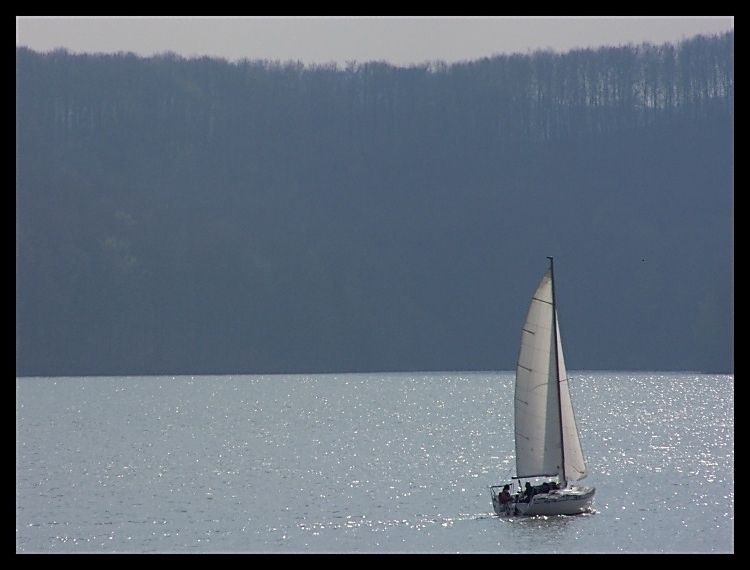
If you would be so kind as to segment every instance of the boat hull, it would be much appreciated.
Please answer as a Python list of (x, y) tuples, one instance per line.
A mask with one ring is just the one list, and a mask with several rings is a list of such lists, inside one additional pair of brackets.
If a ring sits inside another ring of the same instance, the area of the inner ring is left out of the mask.
[(570, 516), (582, 514), (591, 511), (591, 506), (595, 493), (595, 488), (589, 487), (573, 487), (544, 494), (533, 495), (531, 503), (515, 502), (508, 508), (500, 504), (497, 500), (493, 498), (493, 507), (497, 516), (555, 516), (559, 515)]

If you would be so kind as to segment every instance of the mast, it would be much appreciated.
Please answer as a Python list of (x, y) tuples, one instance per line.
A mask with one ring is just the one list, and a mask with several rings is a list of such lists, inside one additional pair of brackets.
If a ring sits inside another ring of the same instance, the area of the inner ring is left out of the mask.
[(567, 487), (567, 479), (565, 471), (565, 448), (562, 413), (562, 405), (560, 385), (559, 358), (559, 343), (556, 302), (555, 293), (554, 270), (554, 262), (552, 256), (548, 256), (550, 263), (550, 271), (552, 294), (552, 316), (553, 314), (552, 328), (554, 339), (554, 370), (557, 382), (557, 400), (559, 412), (559, 423), (561, 451), (561, 464), (560, 468), (562, 477), (560, 482), (562, 487)]

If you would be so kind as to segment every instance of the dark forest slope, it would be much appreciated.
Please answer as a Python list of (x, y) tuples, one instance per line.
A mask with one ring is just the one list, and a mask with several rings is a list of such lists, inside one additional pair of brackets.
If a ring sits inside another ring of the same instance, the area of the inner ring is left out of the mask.
[(734, 39), (733, 33), (711, 38), (699, 37), (676, 46), (644, 46), (500, 57), (450, 66), (398, 68), (376, 62), (342, 69), (249, 61), (235, 64), (209, 58), (186, 60), (172, 55), (143, 59), (130, 54), (83, 56), (17, 50), (16, 305), (17, 375), (117, 375), (479, 369), (512, 369), (527, 301), (551, 254), (555, 256), (561, 319), (570, 369), (620, 369), (733, 371), (733, 203)]

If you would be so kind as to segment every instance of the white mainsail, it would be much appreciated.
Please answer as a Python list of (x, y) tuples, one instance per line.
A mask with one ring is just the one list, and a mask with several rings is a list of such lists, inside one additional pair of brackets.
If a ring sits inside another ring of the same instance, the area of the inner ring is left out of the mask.
[(578, 481), (587, 476), (587, 471), (573, 412), (554, 302), (552, 266), (545, 273), (532, 299), (523, 329), (516, 373), (515, 406), (516, 478), (527, 478), (540, 476), (558, 477), (561, 485), (566, 486), (569, 481)]

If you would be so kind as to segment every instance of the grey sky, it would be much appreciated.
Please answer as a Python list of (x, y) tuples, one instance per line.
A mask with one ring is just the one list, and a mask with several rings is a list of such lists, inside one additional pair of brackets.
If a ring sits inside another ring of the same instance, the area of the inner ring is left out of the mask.
[(16, 45), (44, 52), (61, 47), (75, 53), (101, 53), (132, 52), (146, 56), (171, 51), (186, 57), (201, 56), (221, 57), (233, 61), (245, 58), (250, 60), (263, 59), (309, 63), (386, 61), (398, 65), (408, 65), (442, 60), (447, 63), (477, 59), (503, 53), (526, 53), (540, 48), (563, 52), (577, 48), (665, 42), (675, 43), (698, 34), (716, 34), (734, 29), (734, 16), (702, 17), (689, 16), (675, 17), (509, 17), (171, 17), (16, 17)]

